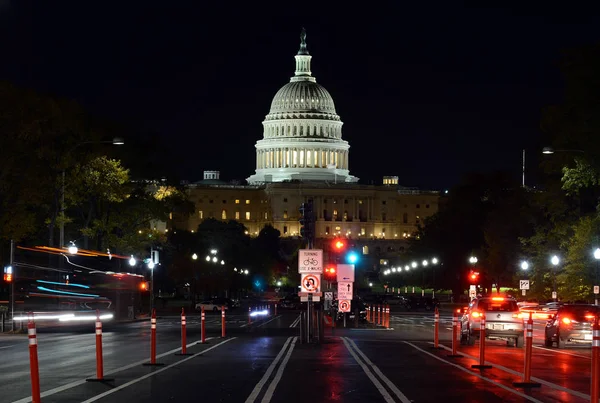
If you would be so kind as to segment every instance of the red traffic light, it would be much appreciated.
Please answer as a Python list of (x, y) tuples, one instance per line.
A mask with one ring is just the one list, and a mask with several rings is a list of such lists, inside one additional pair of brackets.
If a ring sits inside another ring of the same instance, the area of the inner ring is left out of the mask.
[(12, 274), (6, 274), (5, 272), (4, 277), (4, 281), (9, 283), (12, 282)]
[(334, 267), (329, 267), (325, 269), (326, 273), (331, 274), (335, 274), (336, 272), (336, 268)]
[(344, 241), (338, 240), (334, 242), (334, 245), (335, 249), (340, 250), (344, 248), (345, 247), (345, 243), (343, 242)]
[(148, 286), (147, 282), (141, 282), (140, 285), (140, 290), (144, 291), (148, 290)]
[(469, 275), (470, 280), (473, 281), (477, 281), (480, 273), (478, 272), (471, 271)]

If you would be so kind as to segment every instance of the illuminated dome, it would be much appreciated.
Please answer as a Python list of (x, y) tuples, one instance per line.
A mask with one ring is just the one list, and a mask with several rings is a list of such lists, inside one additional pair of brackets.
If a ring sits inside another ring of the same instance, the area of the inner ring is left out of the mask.
[(256, 173), (247, 179), (249, 183), (281, 182), (291, 180), (345, 182), (355, 182), (359, 179), (349, 174), (349, 143), (342, 139), (342, 122), (335, 109), (333, 98), (325, 88), (317, 83), (310, 70), (311, 57), (306, 46), (306, 32), (302, 30), (300, 49), (295, 57), (296, 61), (295, 75), (274, 96), (269, 113), (263, 122), (263, 139), (256, 143), (257, 156)]

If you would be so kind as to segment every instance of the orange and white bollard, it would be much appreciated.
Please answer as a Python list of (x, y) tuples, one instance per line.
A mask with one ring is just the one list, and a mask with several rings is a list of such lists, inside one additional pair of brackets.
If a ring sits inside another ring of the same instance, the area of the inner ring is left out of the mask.
[(252, 318), (251, 313), (252, 315), (252, 310), (250, 306), (248, 309), (248, 325), (252, 324)]
[(224, 338), (226, 337), (226, 321), (225, 306), (222, 306), (221, 309), (221, 317), (222, 321), (221, 332), (221, 337)]
[(531, 382), (531, 367), (532, 353), (533, 331), (533, 324), (532, 313), (530, 312), (528, 321), (526, 322), (525, 335), (525, 341), (526, 345), (524, 357), (524, 369), (523, 378), (522, 382), (514, 382), (513, 385), (519, 387), (541, 387), (541, 383)]
[(176, 353), (175, 355), (192, 355), (191, 353), (187, 353), (187, 333), (186, 329), (187, 325), (186, 322), (186, 318), (184, 310), (184, 308), (182, 308), (181, 317), (181, 342), (182, 344), (180, 353)]
[(102, 323), (100, 319), (99, 312), (100, 311), (96, 310), (95, 335), (96, 333), (96, 378), (90, 378), (85, 381), (96, 382), (109, 382), (114, 380), (104, 378), (103, 373), (103, 361), (102, 338)]
[(274, 306), (274, 316), (278, 315), (277, 314), (277, 303), (275, 303)]
[(201, 343), (204, 344), (206, 343), (206, 338), (205, 319), (205, 312), (204, 307), (202, 307), (201, 314)]
[(40, 387), (39, 370), (38, 358), (37, 345), (37, 334), (35, 324), (33, 317), (33, 313), (31, 313), (28, 324), (29, 356), (30, 354), (30, 375), (31, 379), (32, 401), (34, 403), (40, 403), (41, 401)]
[(485, 365), (485, 337), (486, 333), (485, 314), (483, 314), (481, 318), (480, 325), (480, 335), (479, 339), (480, 347), (479, 356), (480, 354), (480, 359), (479, 364), (471, 365), (472, 368), (485, 369), (492, 368), (492, 365)]
[(452, 327), (452, 352), (451, 354), (446, 356), (453, 358), (463, 357), (463, 355), (457, 353), (458, 336), (459, 330), (459, 325), (458, 312), (461, 310), (457, 310), (453, 312)]
[(591, 378), (590, 401), (597, 403), (600, 396), (600, 326), (598, 322), (598, 317), (595, 317), (593, 325), (592, 355), (591, 364), (592, 365), (591, 372)]
[(371, 307), (369, 306), (366, 311), (366, 316), (367, 322), (370, 322), (370, 313)]
[(385, 322), (384, 326), (387, 328), (391, 327), (390, 326), (390, 309), (389, 305), (385, 305)]
[(151, 321), (151, 343), (150, 362), (142, 365), (146, 366), (155, 366), (164, 365), (164, 364), (156, 362), (156, 316), (155, 309), (152, 310)]
[(437, 307), (436, 306), (434, 313), (434, 343), (433, 348), (435, 349), (439, 349), (439, 311)]
[(377, 323), (375, 324), (380, 325), (381, 323), (381, 305), (377, 305), (376, 309), (377, 311)]

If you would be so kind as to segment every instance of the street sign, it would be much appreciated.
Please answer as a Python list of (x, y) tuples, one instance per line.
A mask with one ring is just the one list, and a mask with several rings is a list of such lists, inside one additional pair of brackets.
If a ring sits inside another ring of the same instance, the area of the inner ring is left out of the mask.
[(529, 290), (529, 285), (530, 287), (529, 280), (520, 280), (520, 289), (523, 290)]
[(303, 273), (315, 273), (319, 274), (323, 272), (323, 251), (315, 249), (305, 249), (303, 250), (299, 250), (298, 257), (298, 272), (302, 274)]
[(472, 298), (476, 298), (476, 290), (469, 290), (469, 298), (474, 299)]
[(323, 298), (327, 301), (328, 300), (333, 300), (333, 292), (325, 292), (324, 295), (325, 293), (325, 298)]
[(526, 291), (528, 290), (525, 289), (520, 290), (522, 291), (522, 295), (525, 296), (526, 296)]
[(593, 291), (594, 294), (599, 294), (600, 292), (600, 286), (594, 286)]
[(338, 306), (339, 313), (340, 312), (350, 312), (351, 308), (351, 301), (347, 300), (340, 300)]
[(552, 292), (552, 297), (553, 299), (557, 299), (557, 292), (555, 291)]
[(353, 283), (348, 281), (344, 281), (346, 282), (338, 282), (338, 300), (352, 300), (353, 298)]
[(355, 273), (355, 265), (351, 264), (338, 264), (337, 267), (337, 280), (338, 282), (343, 281), (347, 281), (354, 282), (355, 280), (354, 271)]
[(308, 292), (298, 292), (298, 296), (301, 297), (307, 297), (310, 295), (312, 295), (314, 297), (320, 297), (324, 294), (321, 292), (310, 293)]
[(321, 274), (309, 274), (303, 273), (301, 279), (301, 291), (304, 292), (311, 293), (320, 292)]

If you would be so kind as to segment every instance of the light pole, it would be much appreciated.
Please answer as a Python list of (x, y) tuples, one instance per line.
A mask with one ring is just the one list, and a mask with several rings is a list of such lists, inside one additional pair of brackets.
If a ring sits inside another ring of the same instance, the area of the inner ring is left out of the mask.
[(595, 281), (594, 287), (595, 301), (595, 305), (598, 305), (598, 297), (597, 288), (599, 284), (599, 274), (600, 254), (600, 248), (596, 248), (594, 252), (594, 257), (596, 260)]
[[(60, 216), (59, 237), (59, 247), (62, 248), (64, 247), (64, 223), (65, 201), (65, 181), (66, 171), (63, 167), (62, 174), (62, 178), (61, 201)], [(110, 143), (114, 145), (124, 145), (124, 139), (116, 137), (109, 141), (87, 141), (79, 143), (72, 147), (68, 152), (68, 154), (72, 153), (76, 148), (82, 145), (89, 144), (95, 144)]]
[(554, 267), (553, 290), (552, 297), (556, 303), (557, 300), (556, 279), (556, 273), (558, 264), (559, 266), (560, 261), (559, 256), (555, 255), (551, 257), (551, 262)]

